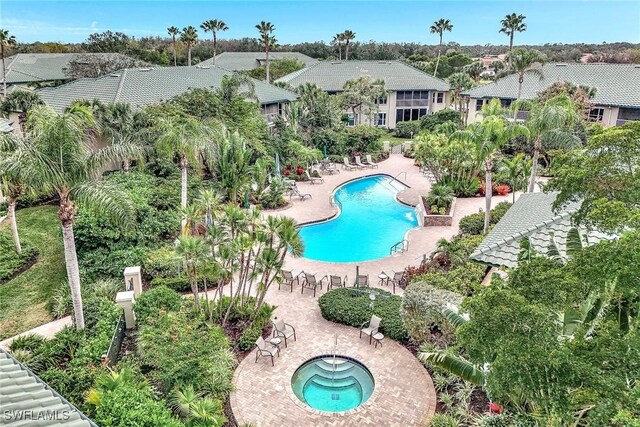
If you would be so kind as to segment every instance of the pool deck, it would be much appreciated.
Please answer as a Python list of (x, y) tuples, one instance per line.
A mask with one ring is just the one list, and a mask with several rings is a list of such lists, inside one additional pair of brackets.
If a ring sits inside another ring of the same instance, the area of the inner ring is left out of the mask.
[[(301, 193), (309, 193), (313, 198), (302, 200), (294, 198), (286, 208), (273, 211), (265, 211), (266, 214), (290, 216), (300, 224), (323, 220), (337, 215), (338, 209), (330, 204), (330, 198), (336, 188), (348, 181), (370, 175), (385, 174), (394, 177), (410, 187), (396, 195), (403, 203), (415, 206), (421, 196), (427, 194), (431, 186), (429, 181), (414, 164), (413, 159), (407, 158), (400, 154), (392, 154), (389, 158), (379, 163), (379, 168), (348, 171), (341, 169), (339, 174), (323, 175), (324, 183), (316, 184), (305, 182), (297, 183)], [(350, 263), (325, 262), (288, 256), (285, 261), (285, 269), (293, 270), (295, 274), (304, 271), (319, 275), (318, 279), (328, 274), (347, 276), (351, 283), (354, 279), (357, 265), (361, 274), (368, 274), (371, 282), (377, 281), (377, 275), (382, 272), (402, 271), (408, 266), (419, 264), (424, 256), (432, 253), (439, 239), (444, 238), (448, 239), (457, 234), (460, 219), (484, 207), (485, 200), (481, 197), (457, 199), (452, 226), (432, 227), (420, 227), (412, 229), (406, 234), (409, 244), (408, 251), (376, 260)], [(510, 201), (511, 195), (492, 197), (492, 206), (505, 200)]]

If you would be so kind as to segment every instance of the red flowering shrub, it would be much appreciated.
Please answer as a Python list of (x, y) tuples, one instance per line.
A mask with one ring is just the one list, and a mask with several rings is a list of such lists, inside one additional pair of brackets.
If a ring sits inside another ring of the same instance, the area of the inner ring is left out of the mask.
[(494, 193), (497, 193), (497, 195), (503, 196), (508, 194), (510, 192), (511, 188), (507, 185), (503, 184), (504, 185), (498, 185), (493, 187)]

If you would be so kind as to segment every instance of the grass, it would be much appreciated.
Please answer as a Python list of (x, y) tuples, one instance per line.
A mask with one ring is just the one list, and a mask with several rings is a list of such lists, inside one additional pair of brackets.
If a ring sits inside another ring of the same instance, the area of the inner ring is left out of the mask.
[(381, 143), (383, 141), (389, 141), (391, 146), (394, 146), (405, 142), (406, 141), (411, 140), (411, 138), (400, 138), (396, 137), (393, 133), (387, 133), (383, 135), (384, 136), (380, 139)]
[[(17, 221), (21, 239), (38, 248), (39, 254), (37, 262), (29, 269), (10, 281), (0, 286), (0, 340), (7, 338), (53, 320), (48, 308), (48, 303), (55, 290), (66, 282), (66, 272), (61, 232), (55, 206), (38, 206), (17, 210)], [(0, 233), (10, 235), (9, 224), (5, 221), (0, 227)]]

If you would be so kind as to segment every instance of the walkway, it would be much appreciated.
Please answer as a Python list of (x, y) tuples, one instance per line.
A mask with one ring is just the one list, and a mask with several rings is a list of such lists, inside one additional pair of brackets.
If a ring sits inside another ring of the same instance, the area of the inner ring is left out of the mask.
[(12, 337), (6, 339), (0, 342), (0, 347), (8, 351), (10, 345), (12, 341), (18, 337), (25, 335), (32, 334), (39, 335), (49, 339), (53, 337), (56, 333), (63, 329), (64, 327), (72, 324), (72, 320), (71, 316), (67, 316), (62, 318), (39, 326), (30, 330), (24, 332)]

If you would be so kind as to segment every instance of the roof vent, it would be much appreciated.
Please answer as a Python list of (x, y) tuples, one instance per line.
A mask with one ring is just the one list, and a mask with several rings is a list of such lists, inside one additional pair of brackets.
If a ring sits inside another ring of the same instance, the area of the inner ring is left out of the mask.
[(558, 67), (564, 67), (569, 65), (566, 63), (556, 63), (555, 65)]
[(198, 66), (197, 68), (205, 69), (209, 69), (212, 68), (208, 65), (201, 65), (203, 66)]
[(331, 64), (333, 65), (337, 64), (341, 64), (343, 62), (341, 61), (332, 61)]
[(112, 77), (120, 77), (120, 74), (114, 73), (113, 73), (108, 76)]
[(369, 70), (362, 68), (360, 70), (361, 73), (368, 73), (369, 71)]
[(145, 72), (150, 71), (154, 68), (150, 68), (146, 67), (148, 68), (139, 68), (139, 71)]
[(640, 65), (635, 65), (634, 68), (640, 69)]

